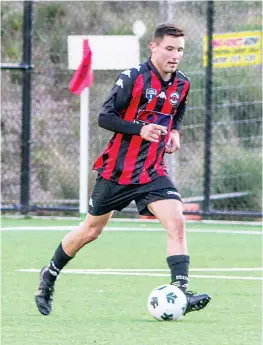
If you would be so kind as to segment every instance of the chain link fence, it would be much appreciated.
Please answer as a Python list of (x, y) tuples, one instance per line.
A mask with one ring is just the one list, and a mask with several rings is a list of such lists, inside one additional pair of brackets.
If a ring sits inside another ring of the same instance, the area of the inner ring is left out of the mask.
[[(145, 60), (151, 55), (148, 47), (154, 27), (161, 22), (174, 22), (185, 31), (186, 45), (184, 59), (179, 68), (192, 79), (188, 110), (185, 116), (180, 152), (167, 159), (170, 174), (185, 200), (201, 202), (204, 188), (204, 137), (205, 115), (205, 67), (203, 67), (203, 38), (207, 33), (207, 1), (116, 1), (60, 2), (42, 1), (34, 3), (33, 20), (34, 35), (33, 39), (32, 106), (32, 115), (30, 191), (31, 204), (44, 207), (69, 205), (78, 207), (79, 187), (79, 116), (80, 102), (79, 98), (69, 93), (68, 85), (73, 73), (67, 69), (67, 35), (133, 35), (133, 23), (137, 20), (142, 20), (148, 29), (140, 41), (141, 62)], [(212, 209), (261, 211), (262, 176), (261, 172), (262, 118), (261, 65), (213, 69), (213, 113), (211, 185)], [(2, 74), (2, 204), (19, 204), (20, 180), (21, 90), (21, 72), (4, 70)], [(262, 14), (260, 1), (215, 1), (215, 14), (214, 33), (261, 30)], [(89, 138), (90, 172), (95, 159), (103, 150), (111, 135), (97, 126), (97, 118), (101, 106), (120, 71), (95, 71), (95, 82), (90, 91), (90, 123)], [(22, 21), (23, 6), (22, 2), (2, 2), (2, 62), (12, 62), (21, 60), (22, 50)], [(89, 178), (90, 193), (95, 181), (96, 173), (92, 172)]]

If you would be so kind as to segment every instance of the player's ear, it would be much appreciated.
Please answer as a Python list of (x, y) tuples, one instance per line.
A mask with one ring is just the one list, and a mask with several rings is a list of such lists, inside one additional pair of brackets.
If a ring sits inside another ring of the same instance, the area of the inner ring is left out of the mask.
[(153, 40), (149, 43), (149, 47), (153, 53), (156, 49), (156, 45), (157, 47), (156, 43), (157, 42)]

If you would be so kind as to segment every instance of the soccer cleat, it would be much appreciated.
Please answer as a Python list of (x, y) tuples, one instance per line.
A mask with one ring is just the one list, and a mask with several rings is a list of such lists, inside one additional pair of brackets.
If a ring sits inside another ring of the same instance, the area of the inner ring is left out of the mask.
[(184, 314), (194, 311), (198, 311), (206, 307), (209, 302), (210, 302), (211, 298), (210, 296), (206, 294), (202, 294), (198, 295), (191, 291), (190, 291), (185, 292), (185, 293), (187, 300), (187, 305)]
[(54, 292), (54, 284), (51, 285), (46, 282), (43, 278), (43, 274), (48, 270), (48, 266), (44, 266), (41, 271), (40, 274), (40, 282), (39, 287), (36, 293), (35, 294), (35, 301), (38, 309), (40, 313), (44, 315), (48, 315), (51, 312), (53, 299), (52, 297)]

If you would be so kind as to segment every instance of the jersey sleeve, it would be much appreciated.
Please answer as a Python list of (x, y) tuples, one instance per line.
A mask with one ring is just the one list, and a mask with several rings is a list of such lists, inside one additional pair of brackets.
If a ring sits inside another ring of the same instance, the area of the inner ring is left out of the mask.
[(142, 124), (135, 123), (125, 120), (120, 115), (126, 111), (132, 98), (132, 92), (135, 81), (138, 75), (138, 70), (131, 69), (123, 72), (119, 75), (108, 97), (102, 106), (99, 116), (98, 121), (99, 126), (108, 130), (115, 132), (127, 134), (139, 134), (142, 127)]
[(186, 111), (187, 107), (187, 103), (188, 95), (190, 87), (190, 83), (189, 86), (189, 87), (186, 93), (186, 94), (180, 104), (178, 108), (175, 116), (174, 117), (172, 127), (171, 129), (173, 130), (174, 129), (178, 131), (180, 131), (180, 130), (182, 126), (184, 115)]

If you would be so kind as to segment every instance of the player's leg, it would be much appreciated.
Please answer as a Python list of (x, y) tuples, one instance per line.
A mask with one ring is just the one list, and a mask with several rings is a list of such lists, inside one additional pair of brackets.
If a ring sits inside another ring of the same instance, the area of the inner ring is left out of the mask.
[(187, 307), (185, 313), (202, 309), (208, 304), (211, 298), (208, 294), (195, 294), (187, 290), (188, 282), (189, 257), (187, 254), (186, 233), (181, 201), (170, 199), (165, 200), (158, 200), (148, 204), (147, 206), (150, 212), (158, 218), (166, 230), (167, 234), (167, 262), (171, 272), (171, 284), (177, 286), (186, 294), (187, 300)]
[(106, 214), (98, 216), (94, 216), (90, 214), (87, 215), (83, 223), (78, 227), (66, 235), (56, 250), (48, 266), (43, 267), (41, 271), (39, 287), (35, 295), (35, 300), (37, 307), (41, 314), (47, 315), (51, 312), (55, 282), (60, 272), (66, 265), (84, 245), (93, 241), (99, 236), (112, 215), (112, 211)]
[(112, 215), (112, 210), (114, 210), (114, 205), (111, 198), (114, 198), (114, 193), (115, 185), (108, 181), (103, 179), (99, 176), (96, 181), (90, 201), (89, 206), (89, 212), (84, 221), (74, 230), (67, 234), (57, 248), (48, 266), (43, 267), (40, 276), (40, 281), (38, 290), (35, 295), (36, 304), (39, 310), (42, 314), (47, 315), (51, 312), (52, 304), (52, 298), (54, 290), (54, 284), (60, 272), (66, 265), (84, 245), (95, 240), (100, 234)]
[(172, 285), (173, 284), (179, 287), (186, 292), (188, 284), (188, 278), (189, 258), (187, 248), (186, 238), (185, 223), (183, 214), (182, 209), (182, 205), (181, 201), (174, 199), (167, 199), (165, 200), (158, 200), (151, 203), (147, 205), (150, 212), (156, 216), (164, 227), (167, 233), (167, 262), (171, 270)]
[(79, 227), (72, 231), (67, 234), (62, 241), (62, 246), (65, 252), (68, 256), (72, 257), (85, 245), (97, 239), (101, 233), (103, 229), (107, 224), (112, 215), (113, 211), (106, 214), (98, 216), (94, 216), (88, 213), (83, 223), (81, 223)]
[(83, 246), (97, 239), (108, 222), (112, 215), (113, 211), (104, 214), (99, 216), (94, 216), (88, 213), (84, 221), (77, 227), (66, 235), (56, 250), (45, 273), (44, 272), (43, 276), (48, 282), (53, 283), (56, 279), (61, 270), (75, 255)]
[(99, 176), (98, 176), (89, 204), (89, 212), (84, 222), (78, 227), (66, 235), (58, 247), (48, 266), (44, 267), (41, 272), (40, 285), (35, 297), (36, 303), (39, 310), (42, 314), (47, 315), (50, 313), (52, 305), (52, 297), (54, 289), (54, 284), (57, 277), (62, 268), (66, 265), (83, 246), (95, 240), (100, 234), (112, 215), (112, 210), (121, 210), (129, 204), (133, 199), (133, 195), (135, 188), (131, 188), (128, 186), (121, 186), (114, 182), (106, 180)]

